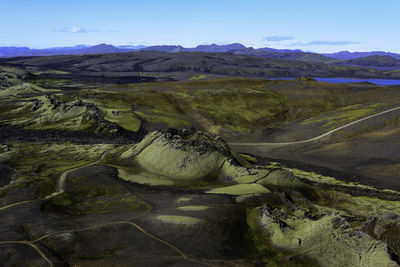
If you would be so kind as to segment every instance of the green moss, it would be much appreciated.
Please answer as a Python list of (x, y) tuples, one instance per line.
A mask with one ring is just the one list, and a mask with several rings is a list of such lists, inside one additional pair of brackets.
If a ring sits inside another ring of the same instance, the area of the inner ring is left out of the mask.
[[(77, 215), (100, 214), (105, 214), (113, 212), (126, 211), (136, 211), (143, 212), (151, 210), (151, 205), (137, 197), (128, 193), (119, 193), (112, 196), (105, 196), (92, 198), (80, 199), (75, 196), (72, 198), (73, 204), (70, 209), (64, 212), (71, 214)], [(73, 194), (73, 192), (70, 193)]]
[(207, 78), (207, 75), (203, 75), (201, 74), (199, 75), (193, 76), (188, 79), (190, 80), (202, 80)]
[(256, 164), (257, 163), (257, 159), (247, 154), (239, 154), (239, 156), (243, 158), (248, 162), (252, 164)]
[(203, 211), (209, 209), (209, 207), (207, 206), (182, 206), (177, 208), (180, 210), (185, 211)]
[(170, 180), (181, 181), (192, 181), (210, 178), (216, 178), (218, 174), (220, 167), (226, 158), (227, 157), (217, 151), (213, 151), (206, 153), (202, 153), (191, 150), (183, 150), (174, 148), (171, 144), (166, 143), (161, 139), (157, 139), (144, 149), (142, 151), (135, 159), (147, 172), (161, 176)]
[[(269, 171), (270, 170), (264, 169), (253, 169), (251, 168), (252, 166), (245, 162), (237, 160), (238, 157), (235, 157), (235, 160), (240, 162), (242, 166), (238, 166), (232, 161), (234, 160), (226, 160), (222, 166), (221, 171), (226, 177), (229, 177), (229, 179), (234, 181), (238, 183), (248, 184), (253, 183), (262, 178), (268, 175)], [(241, 167), (244, 165), (246, 167)]]
[(49, 195), (53, 193), (55, 191), (57, 183), (57, 178), (53, 177), (46, 177), (40, 176), (42, 177), (37, 177), (36, 181), (37, 181), (36, 189), (38, 194), (43, 196), (45, 195)]
[(220, 194), (238, 195), (257, 194), (264, 194), (272, 192), (259, 184), (238, 184), (240, 185), (235, 185), (224, 187), (217, 188), (209, 190), (207, 193)]
[(145, 172), (137, 173), (133, 172), (132, 174), (131, 169), (126, 170), (126, 168), (118, 168), (118, 176), (122, 179), (126, 181), (134, 182), (139, 184), (158, 185), (174, 185), (175, 183), (172, 179), (158, 175), (153, 174)]
[(46, 207), (49, 211), (55, 212), (59, 212), (64, 213), (73, 205), (73, 202), (71, 196), (67, 193), (63, 193), (61, 194), (56, 196), (52, 198), (47, 202)]
[(272, 248), (266, 234), (259, 225), (259, 221), (260, 213), (258, 209), (248, 209), (246, 214), (247, 222), (248, 230), (247, 228), (246, 238), (250, 246), (249, 251), (253, 257), (258, 258), (272, 258), (279, 254), (280, 254), (279, 250)]
[(192, 197), (184, 196), (185, 197), (181, 197), (176, 200), (176, 203), (180, 204), (183, 203), (188, 202), (192, 200)]
[(174, 224), (179, 224), (191, 226), (189, 225), (195, 225), (202, 222), (202, 220), (197, 218), (185, 216), (164, 215), (163, 215), (159, 215), (158, 214), (157, 219), (165, 223)]
[(55, 92), (60, 90), (48, 90), (40, 87), (34, 84), (28, 83), (20, 83), (22, 84), (15, 85), (2, 90), (0, 90), (0, 96), (3, 97), (17, 96), (23, 94), (27, 94), (45, 92)]
[(189, 109), (193, 110), (193, 112), (200, 112), (203, 116), (211, 121), (216, 122), (229, 128), (243, 132), (248, 132), (260, 120), (274, 117), (277, 114), (282, 112), (286, 108), (284, 99), (278, 94), (274, 92), (266, 90), (260, 91), (247, 88), (239, 88), (235, 87), (228, 90), (221, 89), (217, 90), (201, 90), (183, 94), (181, 95), (183, 99), (187, 104)]
[(116, 123), (121, 127), (125, 129), (130, 131), (137, 132), (140, 130), (142, 123), (140, 119), (136, 117), (132, 111), (131, 110), (111, 109), (105, 109), (106, 113), (106, 114), (104, 118), (109, 121)]
[(289, 252), (282, 249), (274, 248), (271, 244), (271, 242), (266, 234), (261, 227), (259, 222), (260, 214), (259, 209), (253, 208), (255, 209), (248, 209), (246, 217), (247, 226), (246, 230), (244, 234), (245, 240), (245, 248), (248, 252), (251, 257), (262, 261), (264, 266), (279, 267), (277, 266), (299, 267), (303, 266), (306, 267), (319, 266), (315, 261), (305, 256), (296, 256)]
[(81, 195), (81, 192), (77, 192), (73, 190), (69, 190), (68, 193), (64, 193), (51, 199), (46, 206), (46, 210), (53, 212), (64, 213), (75, 215), (102, 214), (123, 210), (140, 211), (142, 212), (151, 210), (150, 204), (129, 193), (124, 193), (117, 191), (112, 195), (96, 195), (100, 192), (91, 191), (91, 193), (96, 192), (92, 195)]
[(142, 112), (136, 111), (135, 113), (137, 114), (146, 120), (150, 122), (162, 124), (172, 128), (183, 128), (192, 126), (192, 123), (181, 118), (177, 117), (161, 115), (153, 115), (153, 113), (149, 114)]
[(13, 187), (22, 186), (33, 181), (36, 185), (38, 196), (45, 196), (50, 194), (55, 191), (56, 185), (59, 177), (62, 172), (75, 167), (81, 166), (98, 159), (105, 150), (112, 148), (112, 145), (78, 145), (66, 143), (64, 144), (27, 143), (13, 144), (13, 152), (5, 162), (8, 165), (14, 168), (19, 172)]
[(95, 92), (91, 91), (80, 92), (80, 97), (82, 97), (100, 102), (110, 108), (118, 108), (135, 106), (135, 113), (149, 122), (158, 123), (172, 127), (185, 127), (198, 124), (207, 129), (214, 124), (242, 132), (248, 132), (255, 127), (259, 120), (273, 117), (286, 109), (284, 98), (275, 92), (265, 89), (265, 81), (246, 79), (220, 79), (216, 80), (206, 80), (187, 82), (169, 82), (153, 84), (139, 84), (131, 86), (118, 86)]
[(118, 189), (108, 185), (102, 184), (100, 184), (86, 183), (85, 179), (87, 179), (85, 177), (81, 177), (77, 176), (79, 177), (71, 177), (67, 182), (67, 188), (70, 184), (71, 185), (73, 190), (76, 197), (90, 198), (94, 198), (100, 196), (112, 196), (118, 193), (119, 191)]
[[(398, 195), (398, 192), (389, 189), (379, 190), (371, 186), (363, 185), (359, 183), (355, 182), (346, 182), (344, 178), (342, 180), (332, 177), (319, 174), (320, 173), (306, 171), (294, 168), (284, 168), (289, 170), (292, 174), (303, 179), (305, 179), (316, 182), (322, 185), (335, 185), (339, 186), (344, 189), (342, 191), (346, 189), (351, 190), (368, 190), (375, 193), (385, 194), (385, 193)], [(342, 192), (338, 190), (336, 191), (328, 191), (342, 198), (342, 197), (347, 194)], [(368, 197), (365, 199), (372, 202), (376, 199), (372, 197)], [(365, 202), (361, 206), (374, 206)], [(351, 196), (355, 199), (363, 199), (363, 197)], [(389, 201), (388, 203), (396, 203), (398, 202), (393, 202)], [(392, 204), (387, 206), (393, 208)], [(378, 201), (386, 202), (383, 199)], [(376, 203), (374, 203), (378, 206), (382, 206)], [(314, 189), (318, 190), (317, 188)]]
[(376, 266), (381, 264), (384, 266), (394, 266), (387, 252), (386, 245), (374, 239), (367, 235), (351, 229), (346, 221), (339, 214), (331, 213), (316, 220), (307, 219), (302, 216), (298, 217), (287, 215), (266, 215), (261, 218), (261, 222), (265, 231), (269, 234), (269, 238), (272, 244), (277, 247), (292, 251), (296, 255), (306, 255), (315, 259), (323, 266), (338, 266), (356, 265), (361, 263), (366, 266)]
[[(20, 126), (29, 129), (44, 130), (48, 129), (71, 130), (82, 130), (87, 129), (92, 126), (92, 122), (88, 122), (84, 121), (82, 116), (86, 110), (86, 107), (77, 100), (71, 101), (64, 105), (64, 103), (57, 106), (51, 103), (49, 99), (43, 96), (40, 96), (19, 102), (20, 108), (14, 111), (14, 117), (10, 124)], [(56, 100), (62, 101), (60, 96), (56, 96)]]
[[(261, 123), (269, 123), (282, 120), (290, 120), (302, 117), (315, 116), (327, 111), (332, 111), (345, 106), (367, 102), (373, 100), (373, 96), (384, 95), (376, 89), (372, 89), (364, 94), (360, 93), (353, 97), (351, 90), (347, 91), (348, 86), (342, 85), (318, 83), (318, 89), (313, 82), (301, 84), (289, 81), (273, 84), (265, 80), (229, 78), (225, 79), (216, 79), (192, 81), (150, 83), (112, 87), (102, 91), (92, 92), (85, 91), (84, 96), (117, 107), (130, 107), (129, 102), (135, 106), (135, 112), (148, 121), (168, 126), (181, 127), (189, 125), (199, 125), (205, 129), (216, 132), (225, 131), (249, 133), (258, 128)], [(366, 111), (359, 111), (337, 120), (331, 119), (339, 124), (352, 117), (358, 117), (363, 115)], [(327, 125), (328, 129), (336, 125)], [(391, 100), (387, 96), (384, 101)], [(285, 113), (285, 118), (279, 115)], [(312, 121), (305, 121), (306, 124)], [(379, 108), (370, 106), (374, 109)]]
[(122, 205), (124, 207), (130, 210), (135, 210), (146, 211), (151, 210), (151, 205), (146, 202), (135, 196), (128, 196), (121, 198), (120, 202)]
[(68, 194), (70, 194), (70, 198), (73, 203), (67, 213), (76, 215), (97, 214), (103, 214), (121, 210), (125, 210), (146, 211), (151, 209), (150, 205), (136, 196), (126, 192), (121, 187), (109, 184), (99, 184), (92, 180), (82, 176), (75, 177), (70, 177), (67, 181), (66, 189)]
[(363, 218), (375, 217), (379, 214), (386, 213), (392, 213), (400, 215), (400, 205), (399, 201), (393, 201), (380, 199), (372, 197), (362, 196), (354, 196), (341, 192), (339, 192), (330, 190), (321, 192), (321, 202), (319, 204), (339, 210), (356, 217)]
[(330, 113), (329, 115), (323, 115), (318, 117), (306, 119), (307, 120), (302, 121), (302, 125), (307, 125), (313, 123), (324, 123), (322, 127), (325, 130), (331, 130), (341, 126), (345, 124), (365, 117), (373, 114), (377, 112), (381, 108), (386, 106), (386, 104), (376, 103), (378, 104), (374, 104), (365, 106), (357, 105), (349, 106), (342, 108)]

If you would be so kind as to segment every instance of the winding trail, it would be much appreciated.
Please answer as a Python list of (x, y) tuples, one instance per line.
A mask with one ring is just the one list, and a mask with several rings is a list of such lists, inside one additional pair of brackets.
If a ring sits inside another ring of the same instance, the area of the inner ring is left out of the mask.
[[(0, 207), (0, 211), (6, 210), (6, 209), (24, 204), (29, 203), (50, 199), (58, 195), (62, 194), (65, 190), (65, 183), (67, 175), (72, 172), (86, 167), (94, 165), (103, 160), (106, 155), (109, 151), (109, 150), (102, 153), (100, 157), (96, 160), (90, 163), (64, 171), (60, 176), (57, 187), (57, 191), (56, 191), (49, 195), (43, 198), (39, 199), (27, 200)], [(29, 246), (36, 250), (41, 257), (48, 263), (50, 267), (54, 266), (53, 264), (40, 249), (39, 247), (34, 244), (37, 241), (1, 241), (0, 245), (13, 244), (20, 244)], [(150, 234), (146, 232), (146, 234)]]
[[(36, 250), (43, 259), (48, 263), (50, 267), (54, 266), (53, 264), (40, 249), (35, 243), (52, 235), (59, 233), (71, 232), (82, 231), (93, 229), (110, 225), (123, 224), (127, 224), (134, 227), (141, 232), (151, 238), (169, 247), (174, 250), (185, 260), (194, 261), (188, 258), (182, 251), (173, 245), (164, 240), (159, 238), (148, 232), (140, 226), (133, 222), (129, 221), (118, 221), (116, 222), (101, 224), (79, 230), (66, 230), (48, 234), (37, 239), (32, 241), (1, 241), (0, 245), (13, 244), (20, 244), (29, 246)], [(45, 197), (40, 199), (28, 200), (14, 203), (0, 208), (0, 211), (5, 210), (12, 207), (28, 203), (49, 199), (61, 194), (65, 191), (65, 182), (67, 177), (70, 173), (87, 167), (92, 166), (103, 160), (107, 154), (111, 150), (109, 150), (102, 153), (100, 157), (96, 160), (90, 163), (64, 171), (60, 176), (57, 187), (57, 191)]]
[(82, 169), (87, 167), (92, 166), (103, 160), (109, 151), (106, 151), (101, 154), (101, 156), (97, 160), (82, 166), (77, 167), (72, 169), (70, 169), (62, 173), (60, 176), (57, 188), (57, 193), (60, 194), (64, 192), (65, 190), (65, 183), (67, 175), (72, 172), (77, 170)]
[(103, 160), (109, 151), (104, 151), (98, 159), (90, 163), (64, 171), (60, 176), (57, 187), (57, 191), (56, 191), (49, 195), (39, 199), (27, 200), (10, 204), (2, 207), (0, 207), (0, 211), (6, 210), (6, 209), (24, 204), (50, 199), (58, 195), (62, 194), (65, 190), (65, 183), (67, 175), (72, 172), (89, 166), (92, 166)]
[[(188, 257), (179, 249), (173, 245), (166, 241), (160, 238), (159, 238), (148, 232), (136, 223), (129, 221), (116, 221), (118, 222), (113, 222), (101, 224), (96, 225), (77, 230), (64, 230), (50, 233), (28, 243), (33, 244), (53, 235), (59, 234), (61, 233), (76, 232), (80, 232), (108, 226), (113, 225), (117, 225), (126, 224), (134, 227), (138, 230), (152, 239), (153, 239), (167, 246), (177, 252), (184, 260), (188, 260)], [(13, 241), (16, 242), (21, 242), (19, 241)], [(9, 243), (7, 242), (9, 241), (5, 242), (3, 243)]]
[(26, 241), (2, 241), (4, 242), (0, 242), (0, 245), (15, 244), (20, 244), (29, 246), (36, 250), (41, 257), (48, 263), (50, 267), (51, 267), (55, 266), (53, 264), (39, 248), (39, 247), (34, 244), (32, 243), (34, 242)]
[(319, 140), (336, 132), (343, 129), (353, 125), (372, 118), (400, 109), (400, 107), (396, 107), (391, 109), (374, 114), (361, 119), (359, 119), (350, 123), (344, 125), (335, 129), (313, 138), (299, 141), (289, 142), (272, 143), (268, 142), (243, 143), (229, 143), (230, 145), (239, 146), (283, 146), (290, 145), (307, 143)]

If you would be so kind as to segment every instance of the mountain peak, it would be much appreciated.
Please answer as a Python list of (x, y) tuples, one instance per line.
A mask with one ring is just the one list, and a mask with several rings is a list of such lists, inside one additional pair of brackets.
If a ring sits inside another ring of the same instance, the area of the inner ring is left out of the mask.
[(229, 44), (219, 45), (214, 43), (210, 45), (199, 45), (196, 47), (187, 49), (187, 51), (200, 52), (226, 52), (243, 49), (247, 48), (243, 45), (239, 43), (235, 43)]
[(91, 48), (106, 48), (104, 47), (111, 48), (115, 48), (114, 46), (109, 44), (102, 43), (97, 45), (91, 46)]

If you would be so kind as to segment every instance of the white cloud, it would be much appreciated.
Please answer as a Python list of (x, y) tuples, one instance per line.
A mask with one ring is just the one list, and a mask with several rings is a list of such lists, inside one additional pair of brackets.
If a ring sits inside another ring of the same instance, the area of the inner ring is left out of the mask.
[(55, 29), (55, 32), (59, 32), (72, 33), (86, 33), (89, 31), (85, 29), (80, 27), (72, 26), (74, 27), (69, 28), (65, 28)]
[(72, 27), (70, 30), (70, 32), (75, 33), (83, 33), (87, 32), (85, 29), (77, 27)]
[(73, 33), (107, 33), (118, 32), (120, 31), (114, 30), (109, 30), (103, 31), (105, 30), (92, 29), (88, 29), (75, 26), (74, 26), (70, 28), (61, 28), (53, 30), (56, 32)]

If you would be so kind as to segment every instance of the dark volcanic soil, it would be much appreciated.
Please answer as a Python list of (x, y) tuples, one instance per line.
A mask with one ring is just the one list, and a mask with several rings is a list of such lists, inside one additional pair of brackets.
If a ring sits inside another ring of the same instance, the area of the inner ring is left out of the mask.
[[(233, 263), (243, 257), (242, 220), (245, 216), (241, 206), (235, 204), (229, 196), (205, 194), (199, 191), (156, 188), (122, 182), (117, 176), (114, 168), (102, 166), (91, 166), (72, 173), (68, 176), (66, 194), (73, 196), (73, 203), (64, 208), (58, 209), (54, 202), (45, 201), (29, 203), (3, 211), (0, 220), (0, 241), (11, 240), (26, 240), (30, 242), (37, 239), (33, 244), (39, 247), (50, 261), (57, 266), (73, 266), (77, 265), (106, 266), (124, 265), (151, 266), (203, 266), (210, 263), (222, 266), (229, 262)], [(7, 265), (22, 264), (28, 257), (34, 264), (45, 265), (43, 258), (30, 247), (23, 244), (0, 244), (0, 260)], [(131, 197), (137, 197), (151, 209), (135, 208), (123, 208), (123, 205), (109, 206), (106, 213), (94, 210), (89, 206), (102, 201), (112, 202), (118, 200), (125, 201)], [(110, 188), (111, 192), (97, 195), (93, 200), (86, 200), (81, 190), (100, 186)], [(194, 218), (199, 222), (195, 224), (178, 224), (165, 221), (158, 218), (176, 218), (187, 217)], [(207, 207), (202, 210), (181, 209), (194, 206)], [(15, 255), (10, 259), (9, 252)], [(73, 216), (77, 211), (80, 216)], [(79, 178), (79, 184), (74, 183)]]
[(11, 181), (12, 177), (15, 173), (15, 170), (12, 168), (2, 163), (0, 163), (0, 187), (2, 187), (9, 184)]
[(136, 133), (129, 131), (124, 131), (123, 128), (121, 134), (113, 136), (97, 135), (93, 133), (86, 131), (45, 130), (29, 130), (10, 126), (0, 125), (0, 139), (2, 143), (15, 142), (68, 142), (82, 144), (110, 143), (117, 144), (124, 144), (135, 143), (141, 140), (145, 134), (143, 131)]

